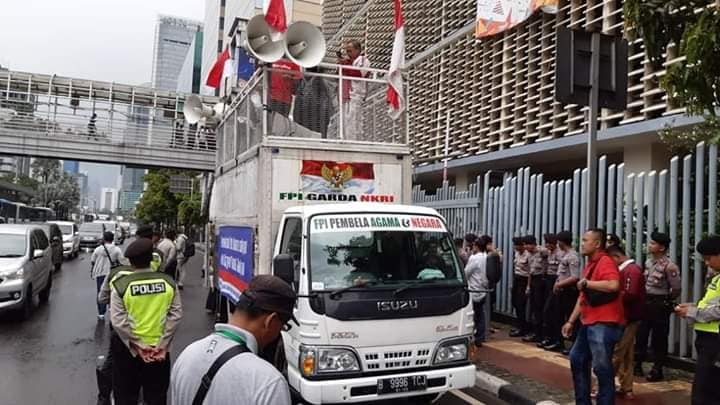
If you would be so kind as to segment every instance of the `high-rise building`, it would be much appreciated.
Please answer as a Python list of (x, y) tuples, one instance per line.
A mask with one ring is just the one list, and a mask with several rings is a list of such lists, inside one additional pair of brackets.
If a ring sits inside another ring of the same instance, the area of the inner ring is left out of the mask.
[(63, 170), (68, 173), (72, 174), (76, 174), (79, 173), (79, 162), (77, 161), (64, 160), (63, 163)]
[(195, 36), (184, 61), (177, 80), (178, 84), (177, 88), (177, 92), (199, 94), (202, 82), (201, 75), (203, 50), (202, 52), (204, 31), (198, 31)]
[(89, 206), (88, 195), (88, 172), (80, 172), (75, 176), (78, 182), (80, 197), (80, 206), (85, 207)]
[(101, 191), (100, 206), (100, 210), (107, 210), (111, 212), (115, 212), (117, 208), (118, 198), (118, 190), (115, 188), (102, 188)]
[(152, 74), (152, 87), (164, 90), (176, 91), (178, 85), (177, 80), (184, 61), (199, 31), (202, 31), (202, 23), (172, 16), (160, 15), (156, 24)]
[(135, 168), (123, 167), (121, 171), (122, 181), (120, 186), (119, 209), (125, 212), (128, 212), (133, 210), (139, 200), (144, 188), (144, 176), (147, 170)]
[(30, 173), (30, 157), (16, 156), (17, 157), (9, 156), (0, 156), (0, 176), (5, 175), (13, 174), (19, 176), (29, 177)]
[(16, 162), (15, 158), (11, 157), (4, 156), (0, 156), (0, 176), (4, 176), (15, 175), (17, 170), (16, 166)]

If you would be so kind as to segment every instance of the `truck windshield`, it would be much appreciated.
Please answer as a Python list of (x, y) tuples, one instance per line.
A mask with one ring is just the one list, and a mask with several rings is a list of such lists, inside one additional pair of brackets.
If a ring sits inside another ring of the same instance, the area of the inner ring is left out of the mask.
[(318, 232), (310, 234), (310, 259), (312, 290), (331, 290), (356, 286), (370, 289), (385, 288), (396, 288), (403, 285), (422, 282), (423, 286), (450, 285), (463, 285), (463, 277), (453, 244), (447, 232), (421, 231), (417, 230), (401, 231), (369, 230), (358, 231)]

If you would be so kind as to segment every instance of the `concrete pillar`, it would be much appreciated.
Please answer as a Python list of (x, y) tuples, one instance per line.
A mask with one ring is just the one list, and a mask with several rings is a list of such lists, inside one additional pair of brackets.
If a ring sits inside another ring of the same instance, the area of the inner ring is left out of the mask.
[(467, 172), (460, 172), (455, 174), (454, 178), (455, 182), (456, 192), (467, 191), (468, 187), (471, 182), (470, 177)]
[(670, 163), (671, 155), (668, 149), (663, 145), (659, 143), (655, 143), (648, 145), (629, 145), (624, 147), (624, 151), (623, 160), (625, 164), (625, 175), (632, 173), (638, 174), (642, 172), (648, 173), (653, 170), (659, 172), (664, 169), (668, 169)]

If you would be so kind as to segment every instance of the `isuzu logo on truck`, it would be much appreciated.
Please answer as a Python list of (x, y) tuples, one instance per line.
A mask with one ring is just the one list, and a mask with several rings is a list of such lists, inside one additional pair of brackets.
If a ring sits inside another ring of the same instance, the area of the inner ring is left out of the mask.
[(404, 311), (416, 309), (418, 308), (418, 300), (394, 300), (392, 301), (381, 301), (377, 302), (377, 307), (379, 312), (400, 311)]

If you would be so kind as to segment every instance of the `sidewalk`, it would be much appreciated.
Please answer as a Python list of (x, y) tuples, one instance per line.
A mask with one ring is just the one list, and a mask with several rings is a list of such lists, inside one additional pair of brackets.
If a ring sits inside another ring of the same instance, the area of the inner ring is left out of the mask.
[[(526, 343), (517, 338), (508, 337), (509, 326), (493, 323), (494, 327), (500, 330), (494, 334), (489, 334), (490, 338), (477, 352), (476, 359), (478, 370), (507, 381), (516, 392), (512, 393), (527, 403), (535, 403), (543, 401), (553, 401), (561, 405), (574, 403), (573, 386), (568, 358), (560, 353), (550, 352), (537, 348), (534, 343)], [(635, 378), (634, 392), (636, 397), (633, 401), (617, 399), (616, 404), (651, 405), (677, 405), (690, 404), (690, 397), (693, 374), (678, 370), (665, 368), (666, 381), (650, 383), (643, 378)], [(650, 370), (650, 364), (645, 364), (645, 371)]]

